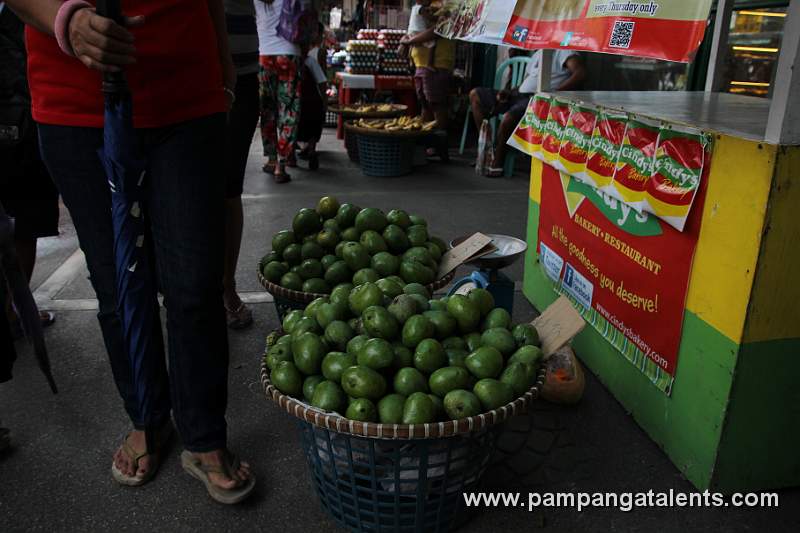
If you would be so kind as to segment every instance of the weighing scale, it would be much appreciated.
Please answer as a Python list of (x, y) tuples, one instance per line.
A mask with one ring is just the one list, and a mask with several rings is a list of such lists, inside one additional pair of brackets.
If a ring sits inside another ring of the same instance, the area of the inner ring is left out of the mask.
[[(448, 296), (455, 294), (466, 294), (473, 288), (485, 288), (493, 295), (496, 307), (501, 307), (512, 313), (514, 297), (514, 281), (504, 274), (500, 270), (516, 262), (527, 250), (527, 245), (525, 241), (510, 236), (497, 234), (485, 234), (492, 239), (491, 244), (495, 246), (496, 250), (486, 255), (477, 258), (466, 263), (478, 268), (467, 276), (456, 281), (448, 293)], [(467, 235), (453, 239), (450, 243), (451, 248), (456, 246), (471, 236)]]

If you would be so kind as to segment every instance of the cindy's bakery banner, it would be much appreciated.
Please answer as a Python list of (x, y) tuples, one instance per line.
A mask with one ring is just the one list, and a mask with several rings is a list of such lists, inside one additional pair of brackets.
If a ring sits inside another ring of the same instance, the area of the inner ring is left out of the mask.
[[(545, 164), (542, 168), (538, 248), (540, 264), (558, 292), (569, 297), (586, 321), (666, 394), (670, 393), (675, 376), (691, 268), (699, 233), (702, 209), (694, 208), (682, 233), (647, 212), (639, 213), (613, 197)], [(702, 206), (705, 185), (699, 190), (696, 202)]]
[(518, 0), (505, 32), (504, 41), (507, 45), (529, 49), (550, 48), (564, 48), (685, 62), (692, 60), (704, 36), (711, 6), (711, 0), (643, 0), (637, 1), (613, 0)]

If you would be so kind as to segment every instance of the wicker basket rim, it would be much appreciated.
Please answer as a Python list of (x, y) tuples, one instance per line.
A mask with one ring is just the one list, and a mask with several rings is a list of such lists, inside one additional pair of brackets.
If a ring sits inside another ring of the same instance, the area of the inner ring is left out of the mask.
[(368, 111), (346, 110), (337, 105), (329, 105), (327, 109), (333, 113), (356, 118), (391, 118), (394, 116), (399, 116), (407, 112), (408, 106), (404, 104), (391, 104), (396, 107), (388, 111)]
[(282, 393), (271, 383), (266, 363), (262, 358), (261, 367), (261, 381), (266, 397), (284, 409), (288, 414), (320, 428), (340, 433), (362, 437), (393, 440), (415, 440), (444, 438), (481, 432), (514, 416), (525, 412), (532, 401), (538, 398), (546, 376), (546, 370), (543, 364), (539, 370), (536, 382), (527, 392), (505, 405), (493, 410), (463, 419), (421, 424), (386, 424), (355, 421), (338, 414), (324, 411)]
[[(259, 281), (266, 291), (274, 296), (278, 296), (288, 300), (304, 303), (309, 303), (317, 298), (329, 296), (328, 294), (303, 292), (285, 288), (271, 282), (265, 278), (261, 272), (261, 269), (257, 267), (257, 276)], [(454, 278), (454, 270), (425, 287), (432, 293), (446, 285)]]
[(418, 137), (427, 135), (433, 133), (429, 131), (415, 130), (398, 130), (390, 131), (378, 129), (363, 128), (350, 122), (345, 122), (345, 130), (354, 132), (360, 135), (390, 137)]

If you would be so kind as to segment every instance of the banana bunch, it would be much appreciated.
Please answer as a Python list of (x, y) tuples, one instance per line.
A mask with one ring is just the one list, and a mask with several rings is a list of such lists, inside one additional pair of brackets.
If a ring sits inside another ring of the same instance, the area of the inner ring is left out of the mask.
[(342, 111), (363, 113), (382, 112), (390, 112), (395, 110), (398, 108), (392, 104), (363, 104), (365, 105), (347, 106), (342, 107)]
[(359, 119), (356, 123), (357, 126), (368, 129), (390, 131), (421, 131), (425, 132), (433, 130), (436, 124), (436, 121), (425, 122), (421, 116), (413, 117), (404, 116), (392, 119)]

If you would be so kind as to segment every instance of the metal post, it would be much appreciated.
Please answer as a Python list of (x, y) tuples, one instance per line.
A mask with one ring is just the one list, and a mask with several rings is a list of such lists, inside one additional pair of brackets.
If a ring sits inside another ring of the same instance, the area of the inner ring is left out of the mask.
[(720, 92), (723, 88), (725, 65), (728, 53), (728, 36), (733, 8), (734, 0), (719, 0), (718, 2), (713, 32), (712, 41), (705, 86), (705, 92)]
[(537, 92), (546, 92), (551, 90), (551, 78), (553, 55), (553, 50), (549, 49), (543, 49), (541, 52), (539, 67), (539, 74), (537, 82)]
[(787, 145), (800, 145), (800, 2), (792, 1), (787, 8), (787, 17), (785, 21), (780, 53), (776, 67), (776, 73), (766, 132), (766, 140), (771, 143)]

